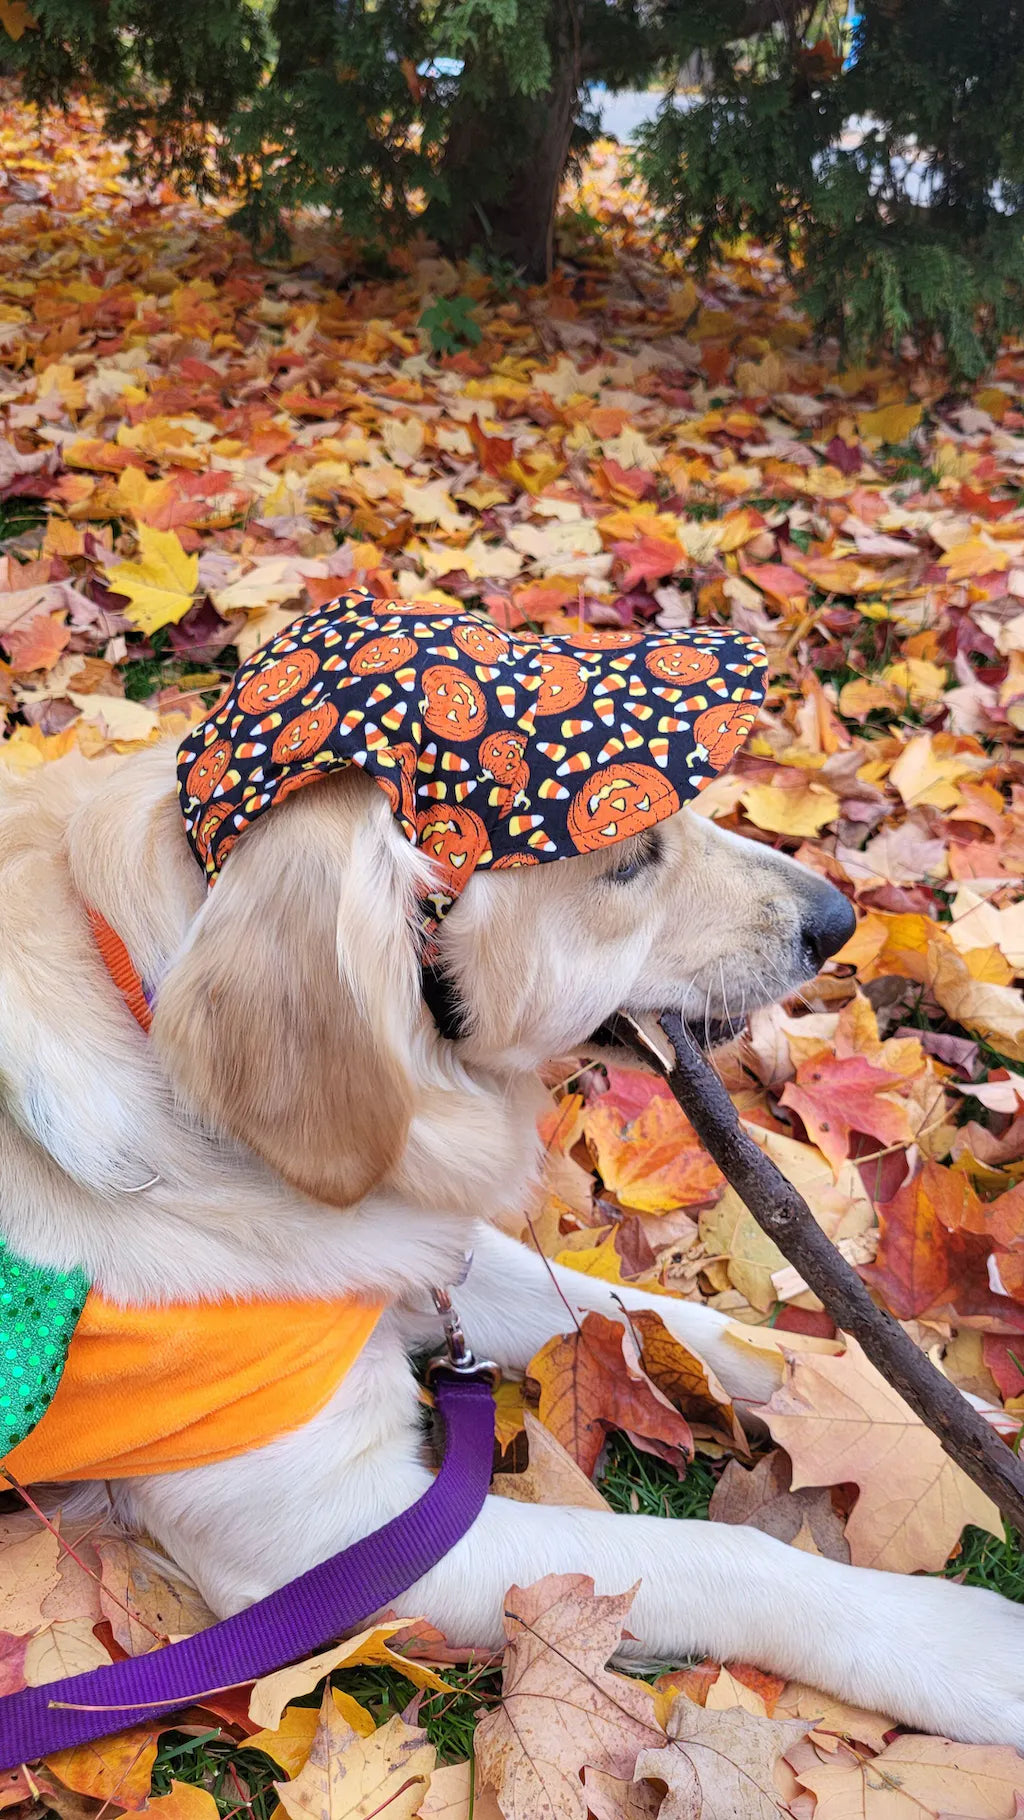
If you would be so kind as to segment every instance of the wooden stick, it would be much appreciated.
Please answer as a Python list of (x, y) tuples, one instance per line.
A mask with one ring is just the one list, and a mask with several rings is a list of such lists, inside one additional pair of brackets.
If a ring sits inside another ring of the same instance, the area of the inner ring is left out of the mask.
[(615, 1032), (649, 1063), (656, 1060), (672, 1092), (705, 1147), (758, 1223), (821, 1301), (838, 1328), (855, 1336), (876, 1368), (937, 1437), (945, 1451), (996, 1504), (1006, 1521), (1024, 1536), (1024, 1464), (958, 1390), (932, 1364), (893, 1317), (875, 1304), (863, 1283), (818, 1224), (802, 1196), (743, 1129), (727, 1091), (698, 1048), (678, 1014), (666, 1013), (658, 1020), (675, 1053), (674, 1066), (667, 1063), (639, 1026), (626, 1017), (615, 1020)]

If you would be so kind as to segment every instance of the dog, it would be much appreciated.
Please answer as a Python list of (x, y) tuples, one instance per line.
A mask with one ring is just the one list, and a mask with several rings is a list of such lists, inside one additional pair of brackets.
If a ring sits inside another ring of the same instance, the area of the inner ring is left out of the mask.
[[(516, 1372), (576, 1314), (656, 1309), (673, 1335), (704, 1358), (744, 1410), (766, 1400), (777, 1383), (773, 1366), (730, 1341), (728, 1320), (701, 1305), (608, 1284), (546, 1262), (508, 1235), (538, 1181), (538, 1067), (584, 1043), (620, 1006), (640, 1015), (673, 1006), (698, 1028), (733, 1022), (804, 983), (850, 934), (852, 912), (838, 891), (787, 857), (721, 829), (686, 805), (633, 836), (547, 864), (476, 870), (435, 932), (436, 957), (461, 1007), (457, 1041), (440, 1034), (423, 995), (415, 914), (438, 880), (430, 854), (407, 837), (378, 781), (354, 764), (313, 781), (250, 826), (208, 894), (175, 797), (175, 752), (162, 744), (123, 759), (65, 760), (17, 779), (0, 769), (0, 1219), (7, 1244), (37, 1264), (82, 1271), (110, 1305), (161, 1307), (353, 1298), (380, 1308), (368, 1337), (335, 1391), (309, 1420), (253, 1450), (183, 1470), (127, 1475), (110, 1492), (120, 1522), (146, 1531), (194, 1581), (215, 1614), (231, 1614), (383, 1524), (428, 1486), (410, 1354), (437, 1343), (431, 1286), (459, 1283), (457, 1305), (473, 1350)], [(504, 1590), (554, 1572), (586, 1572), (603, 1592), (641, 1582), (620, 1656), (744, 1659), (957, 1740), (1024, 1744), (1024, 1612), (987, 1590), (842, 1566), (746, 1528), (522, 1504), (493, 1496), (460, 1544), (394, 1605), (464, 1643), (500, 1648)], [(89, 911), (111, 928), (156, 999), (151, 1034), (141, 1031), (96, 944)]]

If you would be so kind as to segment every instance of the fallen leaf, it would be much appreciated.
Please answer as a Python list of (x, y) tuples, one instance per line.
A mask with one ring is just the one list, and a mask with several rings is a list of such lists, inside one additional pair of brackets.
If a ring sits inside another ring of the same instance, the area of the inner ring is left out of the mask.
[(606, 1500), (551, 1431), (527, 1408), (523, 1417), (529, 1452), (529, 1463), (523, 1472), (495, 1474), (491, 1492), (516, 1501), (609, 1510)]
[(397, 1670), (417, 1686), (450, 1693), (451, 1687), (426, 1665), (401, 1656), (389, 1648), (387, 1640), (397, 1632), (407, 1629), (412, 1620), (407, 1618), (379, 1624), (332, 1648), (301, 1662), (260, 1678), (254, 1683), (249, 1708), (249, 1718), (260, 1728), (276, 1729), (288, 1704), (309, 1693), (328, 1675), (339, 1669), (366, 1665), (387, 1666)]
[(24, 1660), (24, 1675), (27, 1686), (38, 1686), (109, 1664), (110, 1656), (94, 1633), (92, 1620), (87, 1617), (55, 1622), (35, 1635), (28, 1643)]
[(146, 1806), (150, 1791), (152, 1772), (157, 1752), (157, 1729), (144, 1725), (130, 1728), (107, 1738), (49, 1754), (46, 1761), (54, 1776), (69, 1789), (104, 1802), (116, 1803), (119, 1808), (136, 1811)]
[(1001, 1535), (1003, 1527), (995, 1506), (944, 1453), (939, 1442), (870, 1363), (856, 1341), (846, 1335), (846, 1351), (840, 1356), (792, 1356), (788, 1362), (786, 1379), (764, 1408), (764, 1419), (775, 1441), (785, 1448), (793, 1463), (793, 1486), (856, 1484), (860, 1493), (844, 1531), (853, 1563), (897, 1572), (938, 1571), (945, 1563), (968, 1523)]
[(1017, 1813), (1017, 1796), (1024, 1792), (1024, 1759), (1011, 1747), (964, 1745), (937, 1738), (911, 1735), (900, 1737), (869, 1762), (829, 1762), (800, 1768), (797, 1779), (818, 1797), (813, 1820), (920, 1820), (931, 1814), (949, 1820), (1010, 1820)]
[(711, 1198), (722, 1183), (722, 1177), (664, 1083), (642, 1075), (638, 1078), (645, 1083), (644, 1104), (635, 1110), (620, 1103), (615, 1093), (603, 1095), (588, 1107), (583, 1124), (584, 1133), (606, 1188), (627, 1206), (652, 1214), (695, 1205)]
[(661, 1748), (647, 1748), (638, 1755), (634, 1772), (636, 1779), (653, 1779), (665, 1783), (668, 1791), (659, 1811), (659, 1820), (773, 1820), (788, 1812), (776, 1785), (775, 1768), (782, 1754), (806, 1734), (808, 1727), (799, 1720), (773, 1721), (736, 1707), (719, 1712), (698, 1706), (681, 1695), (672, 1707), (666, 1727), (670, 1743)]
[(145, 1812), (157, 1815), (157, 1820), (219, 1820), (219, 1810), (212, 1794), (205, 1788), (172, 1779), (170, 1791), (163, 1795), (152, 1796), (146, 1805)]
[(692, 1456), (693, 1440), (687, 1421), (655, 1389), (636, 1362), (628, 1360), (629, 1336), (622, 1324), (590, 1312), (575, 1333), (549, 1341), (527, 1366), (527, 1377), (540, 1386), (539, 1417), (587, 1476), (592, 1475), (609, 1429), (616, 1428), (631, 1434), (642, 1447), (647, 1442), (662, 1443), (682, 1461)]
[(608, 1672), (605, 1665), (619, 1646), (634, 1594), (594, 1595), (593, 1580), (583, 1575), (549, 1575), (529, 1588), (511, 1587), (504, 1598), (506, 1647), (501, 1705), (478, 1722), (475, 1738), (476, 1761), (482, 1782), (496, 1792), (505, 1820), (586, 1820), (587, 1804), (579, 1775), (584, 1766), (623, 1780), (632, 1779), (637, 1752), (659, 1746), (663, 1735), (653, 1716), (653, 1694), (645, 1685)]
[(197, 555), (186, 553), (175, 533), (161, 531), (141, 523), (137, 528), (140, 553), (139, 559), (108, 565), (104, 571), (108, 584), (115, 593), (125, 596), (130, 602), (125, 614), (140, 630), (149, 635), (166, 625), (179, 621), (192, 606), (199, 578)]
[(734, 1460), (728, 1462), (711, 1497), (708, 1512), (710, 1520), (753, 1527), (792, 1545), (805, 1530), (812, 1537), (817, 1554), (848, 1564), (851, 1555), (844, 1536), (844, 1523), (835, 1513), (828, 1488), (790, 1488), (791, 1466), (785, 1455), (777, 1451), (763, 1457), (751, 1470)]
[(425, 1796), (437, 1756), (423, 1729), (407, 1725), (399, 1715), (364, 1737), (359, 1737), (343, 1719), (326, 1689), (308, 1760), (295, 1779), (274, 1784), (282, 1805), (292, 1820), (369, 1820), (385, 1811), (389, 1820), (412, 1820)]
[(848, 1155), (851, 1131), (857, 1130), (876, 1138), (882, 1146), (911, 1143), (915, 1135), (905, 1106), (893, 1092), (898, 1083), (892, 1072), (876, 1066), (861, 1054), (844, 1057), (819, 1057), (798, 1067), (795, 1082), (785, 1084), (780, 1102), (798, 1113), (810, 1137), (837, 1171)]

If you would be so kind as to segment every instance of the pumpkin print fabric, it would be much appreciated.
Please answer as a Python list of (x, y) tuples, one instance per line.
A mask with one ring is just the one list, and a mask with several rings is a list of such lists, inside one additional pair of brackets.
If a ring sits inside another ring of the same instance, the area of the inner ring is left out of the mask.
[(241, 835), (273, 804), (342, 766), (358, 764), (384, 789), (402, 832), (435, 861), (437, 882), (426, 907), (427, 923), (442, 917), (476, 869), (531, 865), (609, 847), (672, 815), (730, 762), (752, 727), (765, 687), (766, 655), (756, 638), (711, 628), (672, 632), (582, 628), (578, 633), (546, 636), (504, 632), (480, 619), (428, 602), (379, 601), (359, 588), (296, 620), (241, 667), (225, 697), (182, 743), (178, 767), (180, 800), (190, 841), (211, 882)]

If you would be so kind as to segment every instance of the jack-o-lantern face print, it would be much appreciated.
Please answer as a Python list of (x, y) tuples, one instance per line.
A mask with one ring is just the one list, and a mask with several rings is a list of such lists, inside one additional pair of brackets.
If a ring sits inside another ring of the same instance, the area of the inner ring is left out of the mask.
[(417, 760), (415, 748), (407, 741), (391, 749), (395, 764), (393, 769), (379, 774), (378, 780), (392, 806), (392, 811), (408, 823), (415, 823), (415, 807), (414, 788)]
[(319, 658), (312, 650), (302, 649), (282, 658), (259, 672), (243, 685), (238, 694), (238, 704), (245, 712), (260, 716), (268, 710), (279, 706), (299, 693), (312, 679), (319, 668)]
[(196, 827), (195, 842), (198, 851), (204, 863), (209, 853), (213, 837), (220, 826), (232, 813), (233, 805), (229, 803), (210, 804), (203, 812)]
[(465, 671), (453, 665), (432, 665), (424, 672), (422, 681), (425, 701), (423, 713), (424, 723), (432, 733), (446, 740), (463, 741), (481, 733), (487, 725), (487, 707), (482, 689)]
[(540, 863), (537, 855), (531, 852), (525, 851), (507, 853), (494, 860), (491, 869), (496, 871), (518, 869), (535, 866)]
[(275, 801), (279, 803), (306, 787), (321, 780), (320, 774), (315, 771), (292, 776), (284, 780), (277, 791)]
[(540, 672), (542, 680), (535, 698), (537, 717), (568, 711), (583, 699), (587, 689), (586, 673), (583, 662), (566, 653), (556, 652), (538, 657), (533, 667)]
[(497, 631), (481, 622), (458, 626), (453, 629), (452, 638), (458, 649), (475, 661), (489, 665), (508, 655), (508, 641)]
[(724, 770), (745, 741), (756, 718), (756, 704), (727, 703), (706, 710), (697, 716), (693, 728), (693, 739), (707, 751), (708, 760), (716, 773)]
[(378, 635), (360, 646), (352, 655), (349, 661), (350, 669), (358, 675), (369, 675), (393, 673), (416, 656), (417, 644), (412, 638), (404, 634), (392, 632)]
[(682, 646), (667, 646), (647, 653), (645, 659), (646, 666), (653, 676), (666, 682), (690, 685), (700, 683), (715, 674), (718, 669), (718, 657), (714, 651)]
[(499, 783), (509, 788), (522, 788), (530, 775), (525, 761), (526, 741), (525, 735), (509, 731), (499, 731), (487, 735), (480, 743), (479, 758), (482, 769)]
[(301, 762), (311, 757), (323, 747), (339, 721), (339, 711), (332, 701), (326, 700), (305, 711), (287, 723), (275, 740), (272, 749), (272, 757), (275, 763), (282, 764)]
[(227, 739), (220, 739), (198, 756), (187, 775), (186, 786), (188, 794), (202, 803), (208, 802), (227, 772), (232, 758), (232, 745)]
[(643, 635), (638, 631), (613, 628), (594, 628), (572, 633), (567, 641), (574, 647), (588, 651), (619, 650), (630, 648), (641, 642)]
[(587, 852), (630, 838), (671, 815), (679, 808), (679, 799), (671, 782), (651, 766), (638, 763), (626, 763), (595, 771), (570, 804), (567, 821), (568, 831), (578, 852)]
[(439, 803), (421, 811), (417, 823), (417, 844), (441, 869), (444, 879), (458, 894), (488, 849), (489, 840), (485, 824), (475, 812), (463, 806)]

